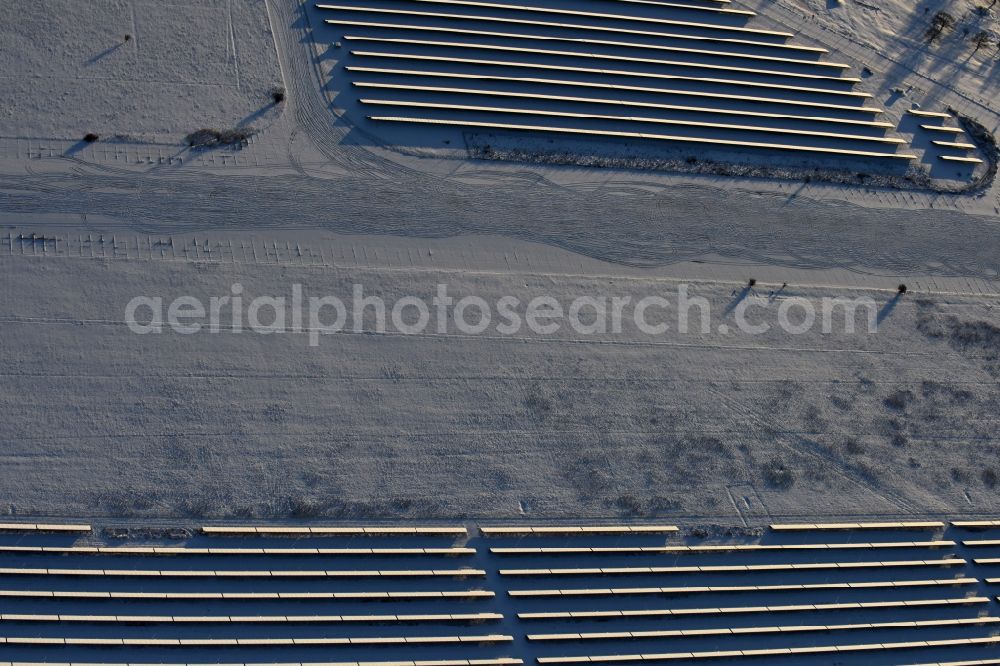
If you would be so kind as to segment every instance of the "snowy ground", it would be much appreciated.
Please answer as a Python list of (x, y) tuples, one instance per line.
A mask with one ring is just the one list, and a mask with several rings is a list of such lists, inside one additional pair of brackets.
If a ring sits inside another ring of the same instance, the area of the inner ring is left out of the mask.
[[(964, 0), (930, 0), (915, 3), (899, 0), (872, 3), (855, 0), (832, 2), (825, 0), (780, 0), (776, 3), (754, 0), (746, 4), (762, 12), (765, 17), (800, 30), (802, 35), (816, 37), (833, 52), (844, 56), (857, 68), (868, 67), (873, 74), (863, 85), (890, 109), (915, 102), (931, 110), (951, 103), (981, 117), (988, 126), (995, 129), (990, 112), (997, 110), (995, 90), (1000, 76), (998, 53), (1000, 34), (997, 8), (981, 12), (977, 9), (989, 3)], [(955, 19), (955, 27), (946, 30), (934, 41), (927, 38), (934, 15), (944, 11)], [(972, 39), (981, 32), (988, 34), (988, 42), (976, 50)]]
[[(782, 4), (805, 11), (824, 27), (857, 43), (873, 45), (890, 44), (895, 48), (886, 52), (890, 57), (899, 58), (911, 66), (943, 73), (944, 80), (970, 90), (988, 91), (1000, 74), (997, 39), (1000, 34), (996, 10), (981, 12), (978, 8), (989, 7), (989, 1), (951, 0), (929, 0), (915, 3), (902, 0), (887, 0), (876, 3), (853, 0), (832, 3), (825, 0), (783, 0)], [(956, 18), (956, 27), (945, 32), (930, 45), (927, 33), (933, 16), (942, 11)], [(973, 44), (973, 37), (981, 31), (989, 33), (990, 42), (977, 50)]]
[[(711, 332), (649, 336), (626, 326), (622, 334), (581, 336), (574, 333), (465, 336), (454, 330), (415, 337), (345, 333), (324, 338), (312, 348), (303, 334), (134, 335), (123, 324), (125, 304), (136, 294), (208, 297), (227, 294), (236, 281), (248, 295), (289, 295), (293, 283), (304, 284), (308, 294), (348, 296), (354, 282), (392, 302), (405, 294), (430, 300), (440, 282), (457, 298), (552, 295), (568, 303), (579, 294), (638, 297), (674, 293), (674, 281), (426, 270), (365, 270), (164, 261), (9, 257), (0, 262), (5, 295), (0, 340), (5, 361), (0, 403), (4, 418), (3, 503), (11, 513), (150, 516), (517, 517), (628, 516), (715, 517), (728, 523), (784, 515), (991, 513), (999, 509), (997, 431), (1000, 323), (993, 298), (916, 295), (893, 302), (891, 291), (873, 292), (885, 319), (878, 334), (720, 334), (733, 284), (695, 284), (691, 294), (709, 298), (715, 309)], [(858, 296), (853, 290), (793, 287), (758, 307), (772, 319), (783, 297)], [(764, 301), (776, 285), (757, 287)]]
[[(285, 262), (264, 267), (269, 257), (152, 261), (153, 253), (38, 257), (0, 244), (0, 462), (0, 506), (17, 515), (202, 517), (506, 517), (641, 516), (759, 522), (771, 516), (997, 513), (998, 433), (998, 188), (976, 198), (790, 182), (413, 157), (391, 150), (335, 118), (296, 2), (162, 3), (115, 3), (8, 3), (0, 7), (2, 77), (17, 91), (0, 105), (0, 234), (113, 238), (114, 246), (146, 238), (181, 245), (221, 233), (236, 241), (283, 239)], [(612, 287), (636, 295), (660, 289), (666, 269), (676, 278), (698, 276), (700, 291), (724, 310), (738, 281), (755, 274), (807, 296), (871, 294), (884, 306), (901, 280), (920, 287), (888, 311), (879, 335), (726, 338), (717, 334), (652, 344), (626, 335), (598, 341), (335, 335), (313, 350), (301, 336), (135, 336), (121, 325), (125, 303), (134, 295), (223, 294), (236, 279), (256, 293), (283, 294), (297, 280), (333, 293), (356, 281), (388, 294), (428, 294), (442, 280), (467, 293), (580, 295)], [(962, 66), (960, 30), (920, 51), (924, 4), (880, 3), (877, 11), (850, 0), (842, 4), (747, 3), (850, 61), (871, 66), (882, 104), (902, 85), (909, 100), (931, 107), (953, 105), (991, 127), (998, 125), (994, 72), (984, 53)], [(241, 150), (191, 151), (179, 144), (190, 128), (252, 124), (262, 131)], [(339, 248), (351, 263), (321, 256), (322, 269), (294, 265), (298, 244)], [(460, 235), (469, 250), (446, 267), (427, 252)], [(290, 93), (283, 109), (269, 107), (268, 90), (280, 82)], [(79, 146), (85, 131), (134, 138)], [(40, 44), (32, 38), (48, 20), (60, 38)], [(386, 235), (360, 247), (350, 234)], [(558, 258), (559, 271), (538, 268)]]
[(117, 136), (140, 141), (179, 142), (186, 134), (201, 128), (229, 129), (238, 126), (264, 126), (278, 114), (271, 106), (270, 88), (281, 85), (273, 39), (263, 0), (172, 0), (169, 4), (147, 0), (119, 0), (83, 3), (66, 0), (44, 0), (37, 2), (8, 2), (0, 11), (0, 60), (5, 93), (0, 105), (0, 136), (7, 138), (51, 138), (79, 140), (90, 131), (108, 139)]

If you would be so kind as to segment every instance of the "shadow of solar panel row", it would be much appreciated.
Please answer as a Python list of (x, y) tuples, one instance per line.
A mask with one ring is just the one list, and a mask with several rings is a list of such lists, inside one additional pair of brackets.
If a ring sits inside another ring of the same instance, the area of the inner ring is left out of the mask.
[(905, 149), (906, 140), (888, 134), (893, 125), (877, 118), (883, 110), (870, 104), (871, 95), (858, 89), (860, 79), (845, 72), (849, 65), (827, 61), (824, 48), (797, 43), (791, 33), (765, 25), (754, 13), (726, 3), (587, 0), (570, 4), (553, 0), (534, 0), (530, 5), (479, 0), (370, 0), (315, 4), (316, 18), (328, 26), (319, 39), (338, 44), (326, 56), (337, 61), (329, 84), (345, 114), (391, 143), (430, 145), (452, 132), (503, 133), (536, 138), (607, 142), (637, 141), (675, 151), (793, 155), (823, 165), (838, 161), (874, 163), (902, 170), (917, 156)]

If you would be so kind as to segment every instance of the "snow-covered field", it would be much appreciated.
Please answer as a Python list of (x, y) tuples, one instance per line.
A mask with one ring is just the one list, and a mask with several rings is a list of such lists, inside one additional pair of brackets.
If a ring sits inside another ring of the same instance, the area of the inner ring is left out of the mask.
[[(997, 42), (998, 30), (996, 10), (978, 11), (991, 6), (988, 0), (929, 0), (914, 3), (903, 0), (884, 0), (877, 2), (854, 0), (831, 2), (824, 0), (783, 0), (782, 4), (806, 12), (825, 28), (858, 43), (873, 45), (890, 44), (895, 48), (885, 54), (912, 64), (935, 60), (948, 60), (954, 76), (974, 89), (976, 78), (980, 89), (988, 88), (998, 74)], [(955, 27), (946, 31), (929, 47), (927, 33), (934, 15), (943, 11), (957, 19)], [(973, 43), (974, 36), (982, 31), (988, 32), (991, 42), (977, 49)]]
[(273, 119), (270, 90), (282, 84), (264, 0), (172, 0), (169, 4), (147, 0), (103, 0), (97, 3), (66, 0), (4, 3), (0, 35), (0, 60), (4, 94), (0, 106), (0, 136), (7, 138), (49, 138), (78, 140), (91, 131), (107, 139), (117, 136), (140, 141), (179, 142), (189, 133), (201, 128), (228, 129), (239, 126), (263, 126)]
[[(991, 512), (999, 509), (997, 433), (1000, 321), (992, 298), (911, 295), (894, 302), (892, 292), (792, 287), (767, 299), (780, 285), (759, 285), (753, 321), (772, 321), (784, 298), (875, 297), (884, 321), (877, 335), (837, 333), (740, 335), (726, 310), (735, 301), (732, 284), (694, 284), (690, 294), (709, 298), (714, 310), (711, 331), (646, 335), (626, 325), (622, 334), (578, 335), (564, 326), (557, 334), (464, 335), (452, 328), (413, 337), (350, 332), (324, 337), (312, 348), (306, 334), (208, 333), (135, 335), (124, 324), (126, 303), (135, 295), (194, 296), (205, 302), (240, 283), (247, 299), (261, 295), (289, 296), (295, 282), (308, 294), (349, 298), (354, 283), (392, 303), (404, 295), (430, 300), (440, 283), (456, 298), (549, 295), (568, 303), (578, 296), (674, 296), (674, 281), (423, 269), (369, 270), (168, 261), (13, 257), (0, 262), (5, 293), (2, 327), (4, 442), (3, 500), (10, 513), (149, 516), (517, 517), (627, 516), (714, 517), (728, 523), (774, 516)], [(717, 322), (734, 328), (730, 335), (718, 333)]]
[[(873, 73), (869, 86), (889, 108), (907, 101), (914, 101), (930, 108), (947, 102), (977, 110), (996, 109), (996, 89), (1000, 76), (998, 11), (987, 2), (968, 0), (928, 0), (921, 2), (894, 0), (871, 2), (860, 0), (780, 0), (774, 3), (763, 0), (754, 0), (746, 3), (770, 17), (803, 30), (803, 34), (824, 35), (823, 43), (850, 59), (857, 68), (868, 67)], [(942, 12), (952, 17), (955, 23), (932, 41), (927, 36), (935, 16)], [(985, 32), (987, 41), (977, 48), (975, 37)]]
[[(409, 156), (339, 118), (305, 11), (293, 0), (189, 2), (14, 2), (0, 4), (0, 78), (10, 92), (0, 102), (0, 234), (60, 238), (59, 242), (0, 243), (0, 509), (16, 516), (395, 518), (665, 516), (675, 520), (761, 523), (767, 517), (995, 513), (1000, 509), (998, 430), (1000, 189), (969, 197), (807, 183)], [(224, 295), (235, 281), (258, 295), (285, 295), (295, 282), (338, 295), (355, 282), (388, 297), (431, 294), (440, 282), (462, 295), (647, 295), (677, 285), (661, 278), (669, 269), (672, 278), (698, 277), (694, 288), (723, 312), (746, 277), (767, 274), (761, 298), (787, 281), (790, 288), (763, 307), (772, 312), (785, 297), (874, 296), (884, 315), (878, 335), (775, 334), (747, 338), (711, 333), (649, 340), (627, 332), (598, 339), (335, 334), (313, 349), (304, 335), (134, 335), (123, 324), (125, 304), (134, 296)], [(970, 56), (963, 30), (995, 19), (974, 16), (969, 3), (779, 1), (745, 4), (874, 74), (864, 85), (889, 109), (894, 87), (906, 91), (898, 106), (954, 107), (994, 129), (998, 123), (995, 45)], [(181, 144), (194, 128), (261, 130), (242, 150), (194, 151)], [(929, 17), (948, 3), (961, 24), (930, 49), (921, 44)], [(238, 247), (255, 240), (254, 252), (205, 255), (200, 244), (222, 233)], [(447, 266), (433, 252), (454, 235), (469, 243)], [(83, 252), (82, 239), (102, 237), (132, 253)], [(122, 139), (79, 145), (86, 131)], [(900, 281), (920, 288), (891, 304)], [(327, 254), (304, 261), (304, 247), (327, 248)], [(289, 99), (274, 106), (269, 94), (278, 85)]]

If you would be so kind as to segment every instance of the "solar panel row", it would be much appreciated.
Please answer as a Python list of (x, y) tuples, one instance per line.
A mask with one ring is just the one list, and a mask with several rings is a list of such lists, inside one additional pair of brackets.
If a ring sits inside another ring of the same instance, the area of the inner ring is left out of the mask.
[[(981, 592), (999, 580), (981, 576), (1000, 562), (1000, 533), (965, 542), (962, 529), (996, 529), (989, 525), (952, 527), (940, 522), (828, 523), (778, 527), (761, 537), (737, 537), (726, 543), (693, 543), (673, 525), (490, 526), (472, 529), (435, 527), (436, 533), (378, 528), (242, 526), (236, 531), (204, 531), (181, 544), (106, 545), (90, 532), (45, 534), (28, 528), (0, 540), (1, 656), (22, 663), (90, 663), (94, 653), (118, 663), (276, 663), (315, 664), (320, 650), (326, 663), (373, 666), (502, 666), (528, 659), (540, 664), (666, 661), (834, 656), (846, 665), (865, 664), (876, 654), (919, 654), (912, 662), (976, 664), (975, 649), (995, 649), (1000, 640), (990, 632), (1000, 620), (996, 597)], [(642, 587), (598, 588), (594, 582), (608, 575), (642, 576)], [(566, 583), (559, 589), (511, 589), (511, 583), (526, 578)], [(923, 568), (962, 567), (952, 578), (920, 578)], [(296, 569), (306, 555), (309, 562), (335, 557), (341, 568)], [(439, 569), (438, 562), (459, 553), (475, 567)], [(491, 589), (469, 590), (463, 581), (471, 571)], [(374, 555), (394, 568), (355, 568)], [(684, 576), (675, 587), (659, 587), (658, 578), (676, 574)], [(851, 633), (864, 639), (832, 641), (816, 635)], [(142, 569), (149, 556), (170, 564), (170, 568)], [(942, 532), (933, 539), (913, 540), (912, 530)], [(936, 559), (924, 559), (923, 551), (948, 550)], [(682, 555), (692, 566), (676, 566), (669, 558)], [(515, 555), (525, 568), (502, 568)], [(419, 562), (419, 568), (398, 568), (399, 564)], [(964, 556), (970, 546), (983, 557)], [(211, 570), (198, 566), (210, 556)], [(667, 595), (671, 604), (653, 603)], [(489, 622), (490, 630), (471, 628)], [(274, 548), (277, 539), (293, 540)]]

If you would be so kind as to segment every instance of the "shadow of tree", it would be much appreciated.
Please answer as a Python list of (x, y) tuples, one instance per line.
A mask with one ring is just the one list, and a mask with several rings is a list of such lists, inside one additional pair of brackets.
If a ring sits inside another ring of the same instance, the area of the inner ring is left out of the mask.
[(124, 42), (110, 47), (88, 59), (85, 63), (86, 66), (90, 66), (100, 61), (119, 50), (124, 46)]
[(889, 317), (903, 297), (903, 292), (897, 292), (894, 297), (887, 302), (880, 310), (877, 315), (876, 320), (877, 324), (880, 325)]

